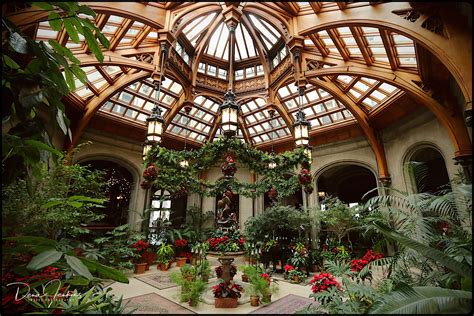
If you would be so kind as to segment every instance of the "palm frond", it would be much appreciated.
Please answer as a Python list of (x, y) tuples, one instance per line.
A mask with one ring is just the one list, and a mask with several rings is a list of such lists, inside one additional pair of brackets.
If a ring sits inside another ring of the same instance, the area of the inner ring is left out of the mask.
[(337, 277), (347, 276), (352, 274), (350, 262), (346, 263), (345, 263), (341, 261), (332, 261), (328, 260), (324, 262), (324, 265), (328, 272)]
[(470, 267), (462, 263), (455, 260), (448, 255), (443, 252), (439, 250), (422, 244), (412, 239), (406, 237), (396, 232), (391, 230), (386, 226), (379, 224), (374, 223), (373, 225), (382, 233), (387, 236), (412, 249), (418, 252), (422, 255), (426, 257), (436, 261), (442, 264), (456, 273), (460, 275), (468, 278), (472, 278), (471, 271)]
[(470, 312), (472, 308), (472, 292), (434, 287), (418, 287), (408, 288), (409, 287), (394, 291), (384, 296), (381, 300), (376, 302), (369, 311), (370, 314), (427, 314), (450, 313), (466, 314)]
[(362, 279), (366, 277), (370, 274), (372, 267), (377, 267), (389, 265), (391, 266), (394, 262), (392, 258), (390, 257), (385, 257), (370, 262), (363, 268), (359, 272), (358, 277), (362, 278)]

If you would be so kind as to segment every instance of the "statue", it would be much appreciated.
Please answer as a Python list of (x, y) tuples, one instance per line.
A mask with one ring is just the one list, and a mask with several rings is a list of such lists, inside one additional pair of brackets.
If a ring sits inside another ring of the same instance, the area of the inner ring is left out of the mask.
[(228, 187), (222, 196), (222, 199), (217, 202), (218, 209), (219, 209), (217, 217), (216, 224), (217, 228), (224, 231), (233, 231), (239, 229), (236, 211), (232, 211), (231, 205), (232, 203), (232, 199), (234, 195), (230, 187)]

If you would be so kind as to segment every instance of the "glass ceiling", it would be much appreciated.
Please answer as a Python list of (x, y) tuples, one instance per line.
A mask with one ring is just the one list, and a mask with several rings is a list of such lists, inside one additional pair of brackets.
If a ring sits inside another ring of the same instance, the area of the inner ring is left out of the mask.
[[(325, 28), (304, 37), (304, 50), (310, 53), (339, 60), (351, 61), (384, 70), (389, 69), (419, 74), (415, 43), (411, 39), (392, 31), (370, 26), (359, 25)], [(173, 47), (191, 68), (196, 63), (198, 72), (212, 79), (229, 80), (229, 32), (221, 12), (214, 7), (209, 12), (196, 14), (177, 36), (181, 41)], [(275, 66), (291, 53), (284, 44), (281, 32), (268, 20), (254, 10), (247, 11), (243, 8), (246, 23), (238, 23), (235, 33), (236, 38), (235, 59), (239, 64), (234, 69), (234, 79), (245, 84), (247, 79), (258, 77), (266, 81), (268, 77), (258, 56), (257, 47), (262, 47), (268, 60)], [(100, 13), (91, 22), (99, 22), (98, 26), (111, 43), (110, 50), (122, 58), (149, 63), (153, 61), (137, 58), (142, 53), (153, 55), (158, 46), (157, 29), (130, 18)], [(165, 132), (200, 143), (218, 138), (220, 133), (217, 123), (219, 102), (198, 94), (194, 101), (194, 105), (189, 115), (182, 109), (170, 120)], [(253, 96), (241, 103), (242, 113), (238, 137), (255, 145), (268, 144), (273, 140), (292, 136), (290, 129), (278, 112), (270, 119), (264, 99)], [(376, 109), (391, 103), (395, 96), (404, 92), (388, 83), (362, 76), (333, 75), (317, 78), (334, 82), (341, 94), (347, 95), (354, 103), (369, 115)], [(110, 115), (145, 125), (145, 121), (154, 105), (155, 97), (151, 79), (145, 79), (129, 85), (106, 101), (98, 112), (104, 115)], [(301, 107), (314, 129), (354, 120), (352, 114), (328, 92), (308, 84)], [(76, 88), (72, 93), (84, 107), (120, 79), (143, 70), (121, 65), (102, 65), (82, 66), (87, 76), (87, 85), (75, 80)], [(79, 43), (73, 42), (64, 30), (53, 31), (47, 21), (38, 23), (36, 41), (46, 41), (54, 39), (72, 50), (74, 54), (90, 54), (83, 37), (79, 34)], [(178, 101), (184, 92), (181, 84), (166, 77), (161, 91), (159, 103), (163, 116), (167, 115), (172, 108), (179, 105)], [(300, 102), (293, 82), (280, 88), (276, 94), (293, 121)], [(338, 4), (321, 2), (322, 12), (338, 10)], [(313, 12), (309, 2), (293, 2), (307, 14)], [(189, 43), (197, 50), (201, 48), (205, 57), (197, 61)], [(202, 42), (205, 37), (209, 40), (205, 46)]]

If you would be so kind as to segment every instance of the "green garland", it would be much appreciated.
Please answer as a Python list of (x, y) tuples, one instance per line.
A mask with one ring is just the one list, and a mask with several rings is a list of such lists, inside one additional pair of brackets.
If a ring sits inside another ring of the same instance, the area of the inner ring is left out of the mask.
[[(291, 195), (301, 187), (296, 174), (285, 180), (284, 174), (288, 171), (295, 169), (298, 165), (302, 165), (309, 169), (309, 161), (302, 148), (297, 148), (293, 150), (272, 156), (272, 155), (257, 149), (235, 138), (220, 138), (214, 142), (206, 143), (201, 149), (186, 151), (178, 151), (155, 146), (149, 152), (144, 163), (146, 167), (154, 164), (159, 172), (153, 181), (155, 187), (164, 189), (171, 193), (181, 191), (184, 187), (188, 191), (210, 196), (216, 196), (222, 194), (227, 187), (231, 187), (233, 192), (248, 197), (256, 197), (263, 194), (273, 187), (277, 190), (279, 198)], [(223, 162), (228, 152), (243, 166), (256, 173), (265, 177), (253, 184), (240, 182), (234, 178), (222, 178), (213, 183), (198, 179), (201, 172)], [(184, 168), (180, 166), (180, 162), (186, 159), (190, 165)], [(267, 166), (273, 160), (278, 165), (272, 169)]]

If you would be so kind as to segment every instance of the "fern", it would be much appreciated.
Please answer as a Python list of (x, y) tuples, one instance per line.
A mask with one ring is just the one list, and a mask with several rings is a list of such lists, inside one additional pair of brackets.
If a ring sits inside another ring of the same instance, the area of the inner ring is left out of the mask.
[(466, 314), (470, 312), (472, 308), (472, 292), (448, 289), (436, 287), (406, 287), (398, 291), (395, 291), (383, 297), (383, 299), (373, 305), (369, 312), (371, 314), (427, 314), (450, 313)]

